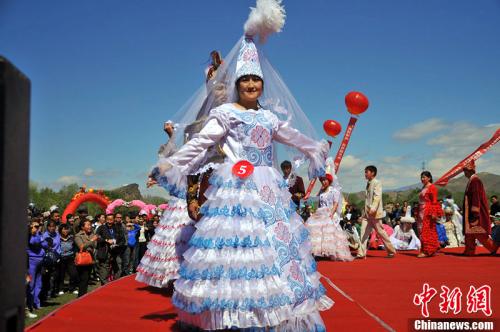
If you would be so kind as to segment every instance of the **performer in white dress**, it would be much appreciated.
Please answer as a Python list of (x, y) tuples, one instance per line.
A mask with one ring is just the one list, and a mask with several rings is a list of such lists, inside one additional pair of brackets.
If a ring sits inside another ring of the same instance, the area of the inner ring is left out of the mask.
[(461, 245), (460, 241), (460, 237), (456, 226), (454, 222), (453, 221), (455, 214), (454, 210), (449, 206), (447, 206), (444, 210), (444, 216), (442, 220), (442, 222), (444, 226), (446, 231), (446, 235), (448, 239), (448, 244), (445, 246), (448, 248), (453, 248), (458, 247)]
[(319, 195), (319, 206), (315, 213), (307, 220), (306, 225), (310, 233), (310, 237), (312, 246), (312, 252), (314, 256), (318, 256), (327, 257), (333, 260), (347, 261), (351, 261), (355, 258), (351, 255), (347, 235), (340, 225), (342, 209), (342, 197), (341, 188), (337, 180), (331, 174), (327, 174), (320, 178), (322, 185)]
[[(136, 280), (155, 287), (168, 287), (170, 281), (178, 278), (178, 273), (183, 254), (188, 247), (188, 243), (194, 231), (194, 222), (188, 217), (185, 195), (185, 191), (178, 191), (172, 193), (167, 210), (163, 211), (159, 224), (155, 229), (154, 235), (148, 244), (148, 248), (137, 269)], [(171, 156), (177, 151), (175, 143), (175, 125), (169, 121), (164, 124), (164, 129), (169, 136), (168, 142), (160, 147), (158, 155), (165, 158)]]
[[(216, 81), (227, 82), (228, 100), (233, 102), (221, 105), (211, 110), (201, 131), (169, 158), (162, 158), (150, 176), (149, 185), (157, 183), (170, 191), (184, 190), (187, 176), (202, 163), (209, 147), (219, 145), (225, 156), (224, 163), (214, 166), (209, 186), (205, 193), (207, 200), (200, 208), (200, 217), (181, 266), (172, 301), (178, 310), (178, 317), (181, 322), (205, 330), (236, 329), (243, 331), (306, 331), (317, 332), (326, 331), (318, 311), (329, 309), (334, 302), (325, 295), (325, 290), (320, 282), (308, 239), (308, 233), (293, 206), (287, 183), (276, 168), (275, 154), (278, 150), (274, 143), (282, 143), (301, 151), (309, 161), (309, 178), (324, 175), (324, 164), (329, 148), (327, 141), (317, 142), (290, 126), (297, 120), (289, 110), (280, 105), (296, 107), (296, 102), (289, 96), (289, 92), (265, 58), (259, 53), (252, 37), (269, 30), (269, 25), (258, 21), (263, 20), (282, 23), (273, 31), (280, 31), (285, 13), (277, 1), (259, 0), (246, 25), (245, 36), (238, 42), (236, 51), (230, 53), (218, 70)], [(276, 91), (284, 91), (284, 94), (272, 94)], [(304, 116), (300, 122), (309, 123)], [(258, 102), (261, 95), (265, 103)], [(245, 174), (243, 179), (237, 174)]]
[[(155, 233), (148, 245), (148, 249), (137, 268), (136, 280), (157, 287), (169, 287), (172, 281), (178, 278), (178, 273), (183, 253), (187, 250), (189, 241), (194, 231), (194, 218), (190, 218), (186, 199), (187, 191), (179, 190), (171, 193), (168, 209), (163, 212), (159, 226), (155, 229)], [(167, 158), (177, 152), (177, 131), (178, 126), (169, 120), (164, 125), (164, 130), (169, 136), (168, 142), (160, 146), (158, 153), (159, 158)], [(206, 69), (206, 89), (208, 94), (221, 98), (220, 92), (213, 83), (218, 68), (221, 62), (220, 55), (217, 51), (211, 51), (212, 65)], [(184, 142), (189, 140), (201, 129), (204, 118), (201, 110), (194, 121), (184, 128), (183, 137)], [(207, 162), (211, 164), (217, 161), (216, 151), (210, 151), (211, 156)], [(195, 173), (203, 173), (202, 169)], [(216, 102), (220, 104), (220, 99)]]
[[(458, 206), (454, 201), (452, 198), (449, 197), (444, 199), (443, 204), (444, 207), (443, 210), (447, 208), (451, 209), (452, 211), (451, 221), (453, 224), (456, 232), (456, 236), (458, 240), (458, 246), (464, 245), (465, 241), (463, 233), (463, 218), (460, 212), (460, 210)], [(450, 225), (448, 228), (451, 229)]]
[(400, 225), (395, 226), (394, 232), (390, 237), (391, 242), (396, 250), (420, 250), (421, 243), (415, 232), (412, 228), (412, 224), (415, 223), (415, 219), (410, 216), (410, 208), (405, 216), (400, 219)]

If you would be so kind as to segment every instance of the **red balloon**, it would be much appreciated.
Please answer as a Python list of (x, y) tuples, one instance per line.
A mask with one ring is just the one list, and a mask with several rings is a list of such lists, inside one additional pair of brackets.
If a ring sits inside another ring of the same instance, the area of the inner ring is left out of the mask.
[(342, 126), (337, 121), (333, 120), (326, 120), (323, 125), (324, 130), (328, 136), (334, 137), (341, 133), (342, 129)]
[(354, 92), (349, 92), (345, 97), (345, 103), (347, 107), (349, 113), (353, 114), (354, 115), (358, 115), (364, 113), (367, 109), (369, 105), (369, 103), (368, 99), (365, 95), (360, 92), (352, 91)]

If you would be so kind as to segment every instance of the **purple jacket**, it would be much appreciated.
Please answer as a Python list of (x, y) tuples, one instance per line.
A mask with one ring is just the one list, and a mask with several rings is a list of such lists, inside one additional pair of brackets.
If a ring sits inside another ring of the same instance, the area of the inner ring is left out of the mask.
[(45, 252), (43, 244), (43, 237), (41, 233), (36, 233), (38, 234), (32, 235), (30, 236), (28, 245), (27, 250), (28, 256), (31, 257), (37, 257), (42, 258), (45, 254)]
[(52, 248), (56, 253), (60, 255), (61, 253), (61, 240), (60, 235), (57, 231), (53, 234), (50, 234), (47, 230), (43, 235), (43, 245), (45, 249), (49, 249), (48, 243), (47, 239), (50, 238), (52, 239), (52, 246), (49, 248)]

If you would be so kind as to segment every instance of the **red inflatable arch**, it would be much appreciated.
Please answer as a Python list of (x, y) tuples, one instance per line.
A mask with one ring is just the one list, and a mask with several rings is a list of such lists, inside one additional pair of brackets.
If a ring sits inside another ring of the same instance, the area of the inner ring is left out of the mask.
[(110, 199), (101, 191), (96, 192), (95, 193), (93, 189), (89, 189), (89, 192), (85, 191), (85, 187), (82, 187), (80, 191), (74, 195), (71, 201), (65, 209), (63, 213), (62, 218), (63, 223), (65, 223), (67, 219), (67, 214), (74, 214), (78, 207), (82, 204), (86, 202), (92, 202), (97, 204), (105, 210), (107, 206), (111, 203)]

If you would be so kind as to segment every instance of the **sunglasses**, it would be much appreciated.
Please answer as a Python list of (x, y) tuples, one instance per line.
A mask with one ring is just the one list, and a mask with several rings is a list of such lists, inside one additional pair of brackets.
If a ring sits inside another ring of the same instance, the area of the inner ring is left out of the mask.
[(38, 228), (41, 226), (39, 225), (34, 225), (31, 227)]

